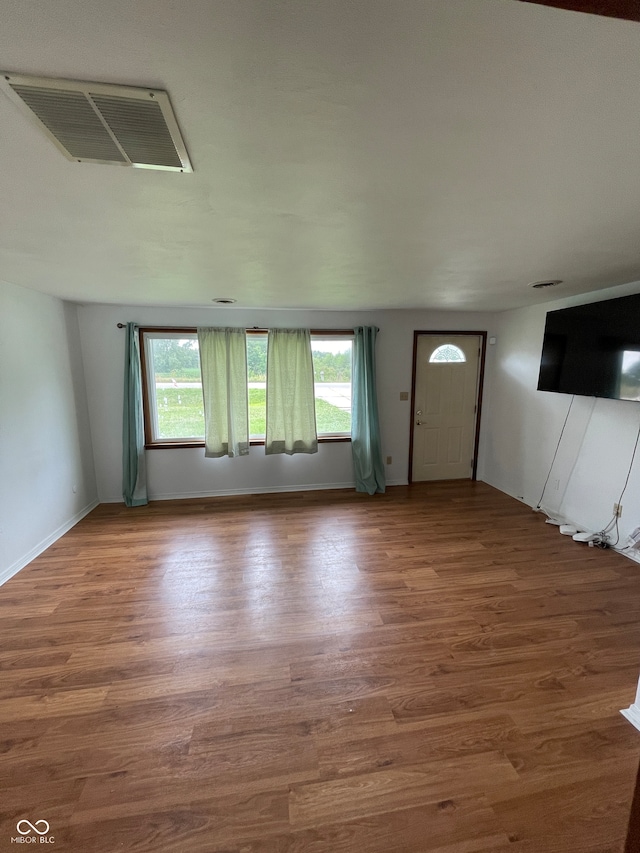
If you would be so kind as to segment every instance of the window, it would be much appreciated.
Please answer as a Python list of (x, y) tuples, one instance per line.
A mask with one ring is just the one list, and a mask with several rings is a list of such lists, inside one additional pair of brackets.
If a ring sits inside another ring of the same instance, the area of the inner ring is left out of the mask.
[(314, 384), (316, 407), (316, 424), (318, 436), (340, 436), (351, 435), (351, 393), (353, 336), (339, 335), (330, 336), (311, 333), (311, 338), (314, 373)]
[(267, 333), (247, 333), (247, 367), (249, 410), (249, 423), (250, 441), (264, 441), (266, 430), (266, 372), (267, 350)]
[[(204, 441), (204, 415), (197, 331), (193, 329), (140, 329), (142, 357), (146, 445), (152, 447), (200, 446)], [(346, 332), (335, 333), (322, 331), (311, 335), (314, 372), (317, 432), (320, 440), (349, 439), (351, 427), (351, 383), (353, 334)], [(263, 444), (266, 428), (266, 377), (267, 333), (247, 331), (247, 349), (249, 424), (251, 444)]]
[(429, 363), (461, 363), (466, 362), (466, 358), (464, 352), (458, 347), (452, 344), (443, 344), (434, 350), (429, 359)]
[(145, 392), (145, 435), (147, 444), (157, 443), (200, 442), (204, 436), (204, 415), (197, 334), (193, 332), (174, 331), (148, 331), (143, 333), (143, 345), (141, 351), (143, 358), (143, 385)]

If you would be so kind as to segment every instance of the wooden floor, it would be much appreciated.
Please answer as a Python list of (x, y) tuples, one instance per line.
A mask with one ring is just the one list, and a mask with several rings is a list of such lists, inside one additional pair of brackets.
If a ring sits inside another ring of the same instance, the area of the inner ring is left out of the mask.
[(479, 482), (396, 488), (372, 498), (345, 491), (164, 502), (133, 510), (109, 504), (98, 508), (0, 590), (0, 850), (15, 850), (18, 820), (48, 821), (57, 852), (142, 851), (196, 853), (621, 853), (640, 753), (640, 734), (618, 712), (633, 701), (640, 670), (640, 566), (616, 554), (573, 543), (528, 508)]

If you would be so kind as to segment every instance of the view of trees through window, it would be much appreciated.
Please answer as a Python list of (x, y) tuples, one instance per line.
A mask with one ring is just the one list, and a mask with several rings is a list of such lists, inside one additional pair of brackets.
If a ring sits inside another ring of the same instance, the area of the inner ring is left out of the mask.
[(178, 339), (174, 338), (152, 338), (153, 360), (156, 378), (169, 382), (173, 379), (200, 382), (200, 364), (197, 338)]
[(319, 435), (323, 433), (351, 433), (351, 384), (352, 362), (352, 340), (348, 338), (329, 337), (323, 338), (312, 336), (312, 348), (317, 430)]
[[(204, 434), (204, 416), (197, 335), (176, 332), (170, 334), (149, 332), (145, 334), (147, 366), (147, 390), (152, 421), (151, 432), (154, 441), (202, 439)], [(349, 434), (351, 426), (351, 377), (352, 341), (348, 336), (312, 336), (317, 429), (319, 435), (338, 434)], [(264, 436), (266, 428), (266, 382), (267, 336), (262, 334), (247, 334), (248, 395), (250, 431), (251, 437), (258, 439)]]

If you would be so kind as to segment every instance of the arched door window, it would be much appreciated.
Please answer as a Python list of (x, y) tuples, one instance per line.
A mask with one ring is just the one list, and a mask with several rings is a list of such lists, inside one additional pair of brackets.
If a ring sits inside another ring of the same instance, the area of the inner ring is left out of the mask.
[(444, 344), (439, 346), (434, 350), (429, 358), (429, 363), (461, 363), (466, 362), (466, 358), (464, 352), (458, 347), (452, 344)]

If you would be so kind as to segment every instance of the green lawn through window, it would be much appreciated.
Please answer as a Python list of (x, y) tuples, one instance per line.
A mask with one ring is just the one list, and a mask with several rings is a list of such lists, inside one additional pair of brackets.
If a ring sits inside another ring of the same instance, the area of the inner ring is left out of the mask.
[[(203, 419), (204, 419), (202, 392), (200, 388), (158, 388), (156, 392), (158, 413), (158, 439), (191, 438), (202, 438), (204, 433)], [(349, 432), (351, 427), (351, 414), (321, 399), (316, 399), (317, 433)], [(252, 436), (263, 436), (266, 428), (266, 389), (249, 388), (249, 411), (250, 431)]]

